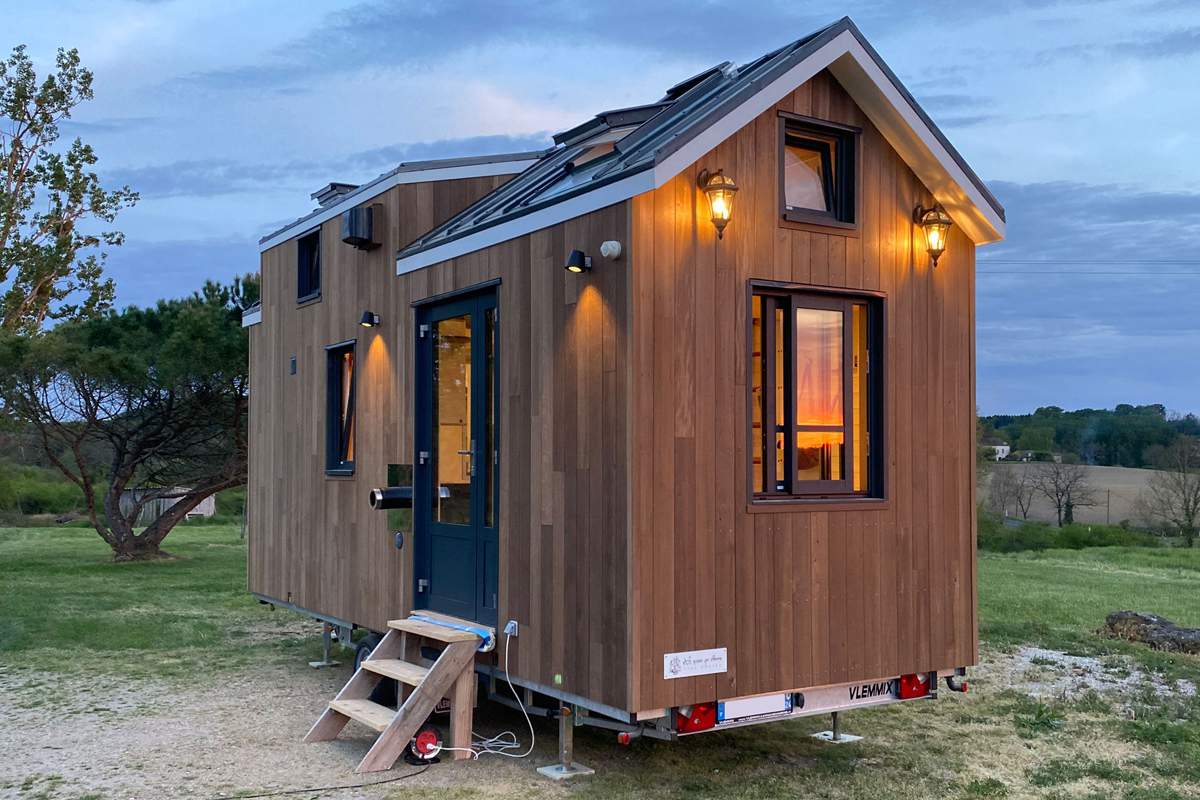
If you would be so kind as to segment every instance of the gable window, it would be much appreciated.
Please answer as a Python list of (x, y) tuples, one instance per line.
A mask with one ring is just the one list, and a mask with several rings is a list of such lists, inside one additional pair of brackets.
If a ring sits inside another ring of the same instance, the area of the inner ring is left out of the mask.
[(882, 496), (881, 411), (881, 356), (882, 300), (874, 295), (832, 294), (795, 291), (773, 286), (755, 286), (752, 300), (751, 400), (752, 404), (752, 490), (756, 500), (778, 500), (792, 498), (861, 498)]
[(327, 350), (326, 473), (332, 475), (349, 475), (354, 473), (355, 443), (355, 378), (356, 374), (355, 341), (329, 346)]
[(321, 293), (320, 236), (320, 229), (298, 239), (297, 274), (297, 302), (318, 298)]
[(783, 218), (791, 221), (847, 228), (854, 227), (856, 223), (855, 174), (858, 130), (853, 128), (784, 115), (780, 122), (780, 194)]

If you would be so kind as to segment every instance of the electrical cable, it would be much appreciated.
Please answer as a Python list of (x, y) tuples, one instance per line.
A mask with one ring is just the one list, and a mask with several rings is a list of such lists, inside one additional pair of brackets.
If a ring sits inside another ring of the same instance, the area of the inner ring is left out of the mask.
[(536, 739), (531, 720), (524, 704), (517, 693), (509, 675), (509, 649), (511, 634), (505, 633), (504, 668), (505, 679), (527, 723), (531, 738), (530, 746), (522, 753), (518, 754), (508, 751), (520, 749), (519, 739), (513, 731), (504, 731), (491, 737), (484, 737), (472, 730), (473, 739), (471, 748), (442, 747), (441, 751), (458, 752), (470, 752), (472, 759), (477, 759), (482, 755), (489, 754), (518, 759), (524, 758), (531, 754), (534, 748)]
[(351, 784), (304, 788), (254, 794), (238, 794), (214, 797), (210, 800), (252, 800), (256, 798), (264, 798), (345, 790), (350, 789), (365, 788), (373, 786), (393, 783), (408, 779), (422, 774), (428, 770), (430, 766), (424, 766), (419, 770), (399, 776), (376, 781)]

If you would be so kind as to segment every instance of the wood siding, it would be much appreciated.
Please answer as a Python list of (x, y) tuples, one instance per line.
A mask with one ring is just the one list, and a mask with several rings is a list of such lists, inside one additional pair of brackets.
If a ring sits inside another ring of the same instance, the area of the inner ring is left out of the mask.
[[(381, 248), (365, 254), (340, 243), (337, 219), (322, 227), (322, 301), (297, 309), (295, 239), (263, 253), (263, 321), (251, 329), (250, 590), (329, 616), (382, 630), (387, 619), (407, 615), (412, 599), (412, 537), (396, 551), (384, 514), (368, 509), (367, 490), (385, 483), (388, 463), (413, 464), (414, 301), (499, 278), (501, 425), (500, 454), (500, 620), (518, 618), (522, 629), (510, 648), (513, 675), (552, 686), (559, 674), (563, 690), (624, 708), (628, 701), (626, 399), (628, 261), (603, 262), (598, 247), (606, 239), (628, 242), (629, 204), (622, 203), (531, 235), (399, 277), (394, 272), (395, 251), (504, 181), (505, 177), (398, 186), (372, 202), (384, 203), (388, 224)], [(356, 472), (352, 478), (327, 478), (324, 473), (325, 345), (353, 338), (358, 341)], [(598, 268), (584, 277), (568, 274), (561, 266), (573, 247), (593, 254)], [(381, 315), (382, 326), (366, 330), (356, 323), (367, 308)], [(298, 375), (287, 374), (291, 356), (297, 356)]]
[[(933, 202), (927, 191), (830, 74), (822, 72), (661, 188), (632, 200), (631, 352), (631, 705), (641, 710), (974, 664), (977, 650), (974, 557), (974, 244), (956, 227), (937, 269), (932, 268), (910, 214), (915, 204)], [(753, 279), (879, 291), (886, 294), (885, 405), (886, 502), (845, 510), (798, 508), (760, 513), (748, 503), (749, 281)], [(779, 110), (862, 127), (858, 230), (853, 233), (780, 222), (778, 175)], [(725, 170), (741, 186), (724, 240), (717, 240), (695, 180), (703, 168)], [(729, 672), (697, 678), (663, 680), (664, 653), (727, 646)]]

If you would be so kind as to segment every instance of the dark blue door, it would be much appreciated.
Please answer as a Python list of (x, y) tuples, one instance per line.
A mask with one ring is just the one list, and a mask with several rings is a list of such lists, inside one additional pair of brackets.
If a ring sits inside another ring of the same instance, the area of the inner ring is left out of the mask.
[(498, 360), (497, 356), (498, 312), (494, 289), (418, 308), (415, 445), (417, 454), (414, 493), (416, 608), (433, 610), (490, 625), (496, 625), (498, 582)]

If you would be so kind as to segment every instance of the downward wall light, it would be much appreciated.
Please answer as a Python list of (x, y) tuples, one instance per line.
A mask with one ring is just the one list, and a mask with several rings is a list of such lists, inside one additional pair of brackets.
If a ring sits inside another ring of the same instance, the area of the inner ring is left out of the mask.
[(577, 249), (571, 251), (564, 266), (567, 271), (574, 273), (583, 273), (591, 270), (592, 266), (592, 259), (581, 251)]
[(363, 312), (362, 316), (360, 320), (360, 325), (367, 328), (378, 326), (380, 323), (380, 316), (373, 312), (368, 310)]
[(735, 180), (723, 174), (723, 170), (719, 170), (714, 175), (705, 170), (698, 175), (698, 184), (700, 189), (705, 192), (709, 203), (711, 214), (711, 220), (715, 227), (719, 239), (723, 238), (723, 231), (731, 219), (734, 197), (738, 189)]
[(945, 249), (950, 227), (954, 223), (941, 204), (936, 204), (930, 208), (926, 208), (918, 204), (913, 213), (913, 221), (922, 227), (926, 238), (927, 250), (932, 260), (933, 266), (936, 267), (939, 258)]

